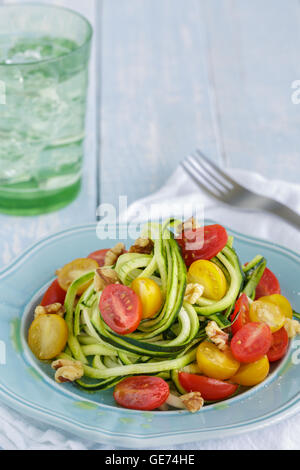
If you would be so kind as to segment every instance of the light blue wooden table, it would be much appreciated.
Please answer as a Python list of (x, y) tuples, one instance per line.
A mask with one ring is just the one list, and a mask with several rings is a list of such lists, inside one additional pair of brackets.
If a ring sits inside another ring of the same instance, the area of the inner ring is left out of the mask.
[(35, 218), (17, 218), (0, 215), (0, 268), (7, 264), (26, 247), (49, 233), (77, 224), (96, 221), (96, 208), (100, 202), (117, 203), (119, 195), (127, 195), (129, 203), (159, 188), (184, 156), (198, 147), (214, 160), (227, 166), (254, 170), (272, 178), (281, 178), (296, 182), (299, 178), (300, 126), (300, 107), (292, 103), (292, 83), (300, 77), (300, 4), (297, 0), (105, 0), (56, 0), (56, 3), (79, 10), (89, 18), (95, 29), (94, 49), (91, 67), (91, 80), (87, 132), (87, 143), (82, 192), (75, 202), (60, 212)]
[[(71, 205), (58, 213), (36, 218), (17, 218), (0, 216), (0, 267), (8, 263), (28, 245), (51, 232), (76, 224), (95, 221), (98, 202), (117, 203), (119, 195), (127, 195), (129, 203), (158, 189), (186, 154), (199, 147), (209, 156), (224, 165), (254, 170), (273, 178), (283, 178), (297, 182), (299, 178), (300, 120), (300, 107), (291, 102), (292, 81), (300, 78), (300, 4), (297, 0), (148, 0), (58, 0), (57, 3), (77, 9), (90, 19), (95, 29), (94, 53), (91, 68), (91, 82), (83, 188), (79, 198)], [(96, 84), (102, 93), (97, 101)], [(100, 147), (97, 153), (97, 136), (100, 136)]]

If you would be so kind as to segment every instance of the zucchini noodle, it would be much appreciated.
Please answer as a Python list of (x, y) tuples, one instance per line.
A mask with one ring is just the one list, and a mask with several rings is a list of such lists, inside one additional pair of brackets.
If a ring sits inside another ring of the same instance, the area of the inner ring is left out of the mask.
[(73, 282), (68, 290), (65, 302), (66, 317), (69, 333), (67, 349), (59, 357), (81, 361), (84, 368), (84, 377), (76, 382), (78, 386), (90, 391), (105, 390), (113, 387), (125, 377), (143, 374), (156, 375), (170, 381), (179, 392), (184, 393), (178, 379), (178, 371), (182, 369), (193, 370), (198, 345), (206, 338), (205, 329), (209, 321), (214, 320), (223, 329), (228, 328), (231, 324), (228, 318), (236, 301), (243, 289), (251, 297), (263, 273), (266, 261), (258, 255), (247, 267), (242, 268), (233, 246), (233, 238), (230, 238), (229, 243), (212, 261), (224, 272), (229, 288), (221, 301), (215, 301), (202, 297), (196, 306), (184, 301), (187, 282), (187, 270), (178, 245), (171, 230), (179, 222), (171, 219), (162, 225), (150, 223), (145, 230), (148, 235), (155, 234), (153, 253), (149, 255), (134, 253), (127, 253), (120, 256), (114, 268), (122, 284), (130, 286), (134, 279), (147, 277), (156, 280), (161, 287), (163, 298), (163, 304), (156, 317), (142, 321), (134, 333), (122, 336), (112, 331), (104, 321), (99, 308), (101, 293), (97, 293), (91, 283), (76, 304), (77, 293), (83, 285), (92, 281), (94, 277), (94, 271), (86, 274)]

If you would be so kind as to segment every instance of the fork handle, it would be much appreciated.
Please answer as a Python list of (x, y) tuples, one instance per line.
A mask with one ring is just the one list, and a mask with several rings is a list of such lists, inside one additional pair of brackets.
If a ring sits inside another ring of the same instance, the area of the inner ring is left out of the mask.
[(267, 210), (284, 219), (289, 223), (299, 230), (300, 228), (300, 217), (297, 213), (281, 203), (276, 201), (270, 201), (270, 205), (266, 208)]

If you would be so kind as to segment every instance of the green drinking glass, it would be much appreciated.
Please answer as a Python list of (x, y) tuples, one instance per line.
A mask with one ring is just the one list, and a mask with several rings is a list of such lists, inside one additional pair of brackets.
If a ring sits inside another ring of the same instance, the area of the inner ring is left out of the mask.
[(89, 61), (93, 31), (89, 22), (78, 13), (64, 8), (42, 4), (0, 5), (0, 212), (15, 215), (34, 215), (54, 211), (70, 203), (77, 195), (80, 189), (84, 149)]

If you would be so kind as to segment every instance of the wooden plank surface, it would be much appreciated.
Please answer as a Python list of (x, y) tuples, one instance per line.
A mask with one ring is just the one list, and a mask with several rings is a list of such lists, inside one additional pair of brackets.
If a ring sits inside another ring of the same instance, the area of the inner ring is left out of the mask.
[(205, 23), (200, 11), (198, 0), (181, 1), (175, 0), (132, 0), (128, 3), (122, 0), (104, 1), (103, 24), (102, 126), (101, 196), (103, 201), (116, 203), (119, 194), (128, 195), (129, 202), (156, 190), (163, 184), (182, 158), (198, 146), (214, 158), (218, 158), (218, 138), (214, 124), (214, 108), (211, 98), (206, 52)]
[[(128, 203), (155, 190), (162, 185), (184, 156), (198, 146), (210, 157), (229, 166), (248, 168), (268, 176), (297, 181), (299, 176), (299, 150), (300, 146), (299, 119), (300, 107), (291, 102), (291, 83), (300, 77), (300, 63), (298, 59), (300, 47), (300, 2), (296, 0), (190, 0), (104, 0), (103, 15), (98, 14), (97, 21), (99, 28), (96, 41), (102, 52), (97, 57), (102, 69), (96, 73), (95, 52), (92, 62), (87, 150), (84, 168), (84, 186), (79, 198), (70, 206), (55, 214), (33, 218), (14, 218), (0, 215), (0, 266), (6, 264), (27, 246), (47, 234), (71, 225), (94, 221), (98, 201), (116, 203), (119, 195), (128, 195)], [(60, 4), (76, 9), (86, 15), (96, 26), (96, 8), (101, 0), (55, 0)], [(96, 159), (96, 117), (101, 130), (101, 151)], [(96, 79), (101, 89), (101, 96), (96, 102)]]
[(227, 165), (257, 171), (270, 178), (284, 178), (295, 182), (299, 181), (300, 106), (293, 104), (291, 98), (291, 86), (293, 81), (300, 77), (299, 51), (300, 47), (300, 2), (296, 0), (253, 0), (249, 1), (231, 0), (206, 0), (200, 3), (207, 30), (209, 55), (213, 72), (214, 87), (216, 95), (217, 110), (220, 121), (221, 134), (224, 156)]
[(212, 158), (222, 161), (228, 166), (239, 167), (259, 172), (270, 178), (284, 178), (297, 182), (299, 177), (299, 108), (291, 100), (291, 84), (300, 74), (300, 63), (298, 59), (300, 38), (300, 3), (296, 0), (266, 0), (242, 1), (238, 0), (162, 1), (156, 0), (130, 1), (116, 0), (112, 2), (104, 1), (102, 107), (102, 168), (101, 191), (102, 200), (116, 203), (118, 194), (127, 194), (130, 202), (159, 188), (184, 156), (198, 146)]

